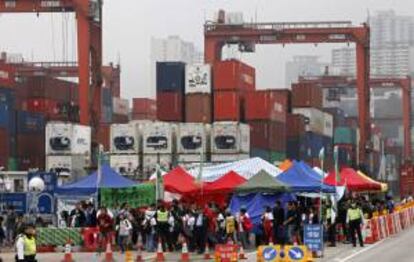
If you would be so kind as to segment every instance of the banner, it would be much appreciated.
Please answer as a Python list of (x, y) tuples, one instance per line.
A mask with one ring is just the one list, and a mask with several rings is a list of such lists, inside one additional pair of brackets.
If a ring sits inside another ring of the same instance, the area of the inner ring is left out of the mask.
[(2, 206), (2, 210), (6, 210), (7, 208), (8, 207), (13, 206), (16, 212), (20, 214), (22, 214), (26, 213), (27, 205), (27, 200), (26, 193), (0, 193), (0, 198)]
[(101, 188), (99, 192), (100, 192), (100, 203), (101, 205), (109, 208), (118, 207), (123, 203), (127, 203), (133, 208), (151, 205), (151, 204), (155, 204), (156, 199), (155, 188), (154, 184), (149, 183), (147, 184), (143, 184), (136, 186), (127, 188), (119, 189)]

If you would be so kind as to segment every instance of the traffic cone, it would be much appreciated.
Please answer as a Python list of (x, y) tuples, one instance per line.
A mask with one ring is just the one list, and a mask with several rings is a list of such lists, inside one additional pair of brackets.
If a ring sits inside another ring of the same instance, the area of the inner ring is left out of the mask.
[(111, 243), (109, 240), (106, 246), (105, 257), (105, 262), (111, 262), (115, 261), (113, 259), (113, 254), (112, 250)]
[(244, 252), (244, 249), (242, 244), (240, 247), (239, 260), (247, 260), (247, 258)]
[(125, 253), (125, 262), (134, 262), (132, 252), (129, 250), (128, 249)]
[(188, 249), (186, 241), (184, 241), (182, 245), (181, 261), (180, 259), (181, 262), (186, 262), (190, 261)]
[(209, 246), (207, 243), (205, 248), (204, 259), (206, 260), (210, 260), (211, 258), (210, 252), (209, 250)]
[(157, 251), (156, 258), (155, 262), (156, 261), (158, 262), (161, 261), (165, 261), (165, 259), (163, 251), (162, 244), (161, 240), (159, 238), (158, 243)]
[(62, 261), (63, 262), (72, 262), (74, 261), (72, 255), (71, 244), (72, 244), (70, 239), (68, 239), (65, 245), (65, 252), (64, 257)]

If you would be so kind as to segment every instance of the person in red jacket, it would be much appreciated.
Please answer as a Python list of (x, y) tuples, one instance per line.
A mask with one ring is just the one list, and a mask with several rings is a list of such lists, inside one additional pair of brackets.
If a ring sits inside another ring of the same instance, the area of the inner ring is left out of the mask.
[(113, 228), (113, 220), (112, 218), (105, 207), (102, 207), (97, 217), (97, 223), (99, 228), (100, 234), (100, 239), (99, 243), (101, 248), (105, 248), (107, 244), (107, 243), (111, 243), (111, 239)]

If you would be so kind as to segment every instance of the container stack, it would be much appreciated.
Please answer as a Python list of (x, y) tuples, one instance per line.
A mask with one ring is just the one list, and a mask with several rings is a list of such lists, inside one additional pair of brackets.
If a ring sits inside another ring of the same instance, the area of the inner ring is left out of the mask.
[(245, 117), (250, 127), (250, 132), (251, 148), (250, 155), (253, 157), (260, 157), (272, 163), (283, 161), (286, 157), (286, 126), (287, 114), (289, 106), (290, 94), (289, 90), (262, 90), (248, 93), (246, 97), (245, 108)]
[(24, 111), (16, 111), (16, 142), (15, 146), (16, 150), (16, 156), (18, 160), (20, 170), (28, 170), (34, 168), (44, 170), (45, 166), (45, 146), (44, 148), (45, 140), (45, 118), (43, 114)]
[(101, 120), (102, 123), (107, 124), (112, 123), (113, 113), (113, 101), (111, 91), (109, 88), (103, 88), (102, 91), (102, 95)]
[(140, 144), (140, 136), (139, 125), (135, 122), (131, 122), (127, 124), (112, 124), (110, 130), (110, 163), (111, 167), (123, 175), (130, 176), (134, 175), (140, 166), (140, 155), (141, 151)]
[(168, 123), (164, 122), (153, 122), (155, 123), (143, 124), (141, 130), (143, 142), (143, 170), (145, 174), (149, 174), (154, 172), (158, 163), (164, 170), (169, 170), (172, 166), (174, 160), (175, 146), (175, 136), (176, 128), (175, 124)]
[(255, 69), (252, 67), (238, 60), (228, 60), (226, 61), (217, 62), (214, 66), (213, 73), (214, 95), (214, 121), (235, 121), (237, 122), (245, 120), (244, 115), (244, 104), (246, 93), (250, 92), (255, 90)]
[(333, 135), (333, 118), (331, 114), (323, 111), (322, 110), (323, 97), (321, 88), (311, 84), (304, 84), (301, 83), (292, 85), (292, 113), (303, 115), (305, 118), (305, 134), (295, 138), (290, 138), (290, 147), (289, 152), (294, 152), (295, 143), (293, 142), (296, 138), (296, 152), (291, 155), (292, 158), (306, 161), (313, 166), (318, 166), (320, 163), (319, 158), (319, 154), (322, 148), (324, 148), (326, 162), (332, 162), (333, 150), (333, 143), (332, 139)]
[(126, 99), (119, 98), (117, 97), (113, 97), (112, 100), (113, 109), (112, 122), (115, 123), (128, 123), (129, 119), (129, 101)]
[(13, 90), (8, 88), (0, 88), (0, 166), (8, 168), (9, 159), (12, 160), (13, 154), (12, 150), (14, 146), (15, 142), (16, 125), (15, 114), (15, 94)]
[(212, 99), (211, 70), (211, 66), (206, 64), (207, 65), (187, 65), (186, 68), (185, 100), (185, 121), (191, 123), (212, 123)]
[(157, 115), (157, 119), (161, 121), (180, 122), (184, 122), (185, 116), (185, 100), (184, 96), (185, 92), (185, 63), (179, 62), (157, 62), (156, 69), (156, 85)]
[(182, 165), (204, 162), (209, 160), (208, 152), (209, 153), (208, 140), (209, 136), (208, 135), (210, 126), (202, 123), (180, 123), (177, 128), (177, 160), (178, 164), (184, 164)]
[(155, 100), (148, 98), (133, 98), (132, 112), (131, 117), (132, 120), (156, 120), (156, 112), (157, 114), (156, 102)]
[(49, 122), (46, 126), (46, 141), (45, 145), (46, 157), (46, 170), (58, 173), (62, 179), (75, 180), (82, 176), (86, 175), (85, 167), (89, 167), (91, 159), (91, 127), (71, 123), (57, 122)]

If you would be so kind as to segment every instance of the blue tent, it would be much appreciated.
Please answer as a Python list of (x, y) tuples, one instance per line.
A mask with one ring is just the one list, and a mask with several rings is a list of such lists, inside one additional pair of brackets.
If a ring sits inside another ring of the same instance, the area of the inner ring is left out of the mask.
[(266, 206), (274, 207), (277, 200), (281, 201), (282, 205), (286, 207), (287, 202), (296, 200), (296, 198), (293, 194), (287, 193), (266, 194), (260, 193), (250, 193), (252, 194), (240, 195), (234, 195), (231, 199), (229, 207), (232, 213), (235, 214), (239, 212), (241, 207), (245, 207), (252, 221), (255, 226), (255, 231), (257, 226), (261, 223), (261, 217), (265, 210)]
[(289, 186), (292, 192), (306, 192), (311, 193), (315, 192), (334, 193), (336, 192), (335, 187), (324, 184), (321, 184), (321, 179), (319, 175), (315, 171), (310, 168), (306, 167), (306, 164), (294, 161), (289, 169), (285, 171), (276, 177), (276, 179), (285, 184)]
[(90, 175), (81, 179), (77, 181), (57, 188), (56, 193), (63, 195), (90, 195), (96, 193), (97, 188), (124, 188), (133, 186), (137, 184), (137, 183), (124, 177), (111, 168), (109, 165), (106, 164), (101, 167), (101, 180), (98, 186), (98, 171), (96, 171)]

